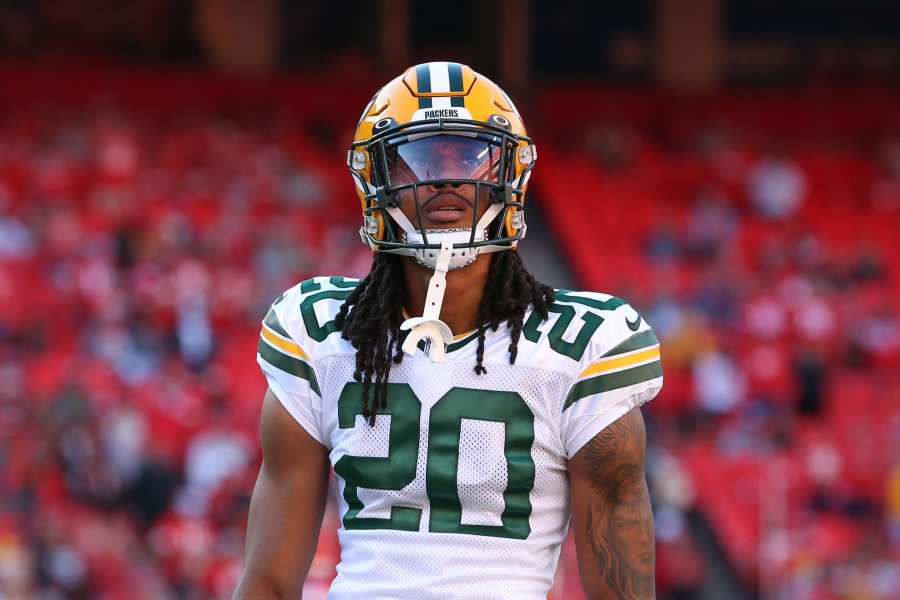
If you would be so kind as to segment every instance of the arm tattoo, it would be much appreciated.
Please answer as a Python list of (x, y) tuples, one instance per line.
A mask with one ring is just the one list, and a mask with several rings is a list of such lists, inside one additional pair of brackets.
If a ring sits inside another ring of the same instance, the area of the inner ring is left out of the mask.
[(598, 569), (617, 599), (642, 600), (655, 598), (654, 569), (655, 558), (653, 518), (643, 469), (645, 437), (642, 419), (639, 413), (622, 416), (588, 443), (584, 457), (586, 470), (590, 478), (590, 495), (585, 523), (586, 535)]

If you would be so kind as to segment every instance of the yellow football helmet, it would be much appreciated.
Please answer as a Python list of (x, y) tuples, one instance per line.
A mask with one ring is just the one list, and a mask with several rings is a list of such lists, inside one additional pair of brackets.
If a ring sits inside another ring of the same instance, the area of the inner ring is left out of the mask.
[[(467, 66), (451, 62), (431, 62), (412, 67), (383, 87), (366, 106), (358, 123), (347, 161), (362, 204), (364, 223), (360, 230), (361, 239), (373, 250), (417, 257), (419, 262), (433, 268), (442, 242), (452, 241), (453, 253), (450, 268), (459, 268), (472, 262), (477, 254), (513, 249), (525, 233), (524, 209), (527, 184), (538, 154), (514, 104), (499, 86)], [(412, 223), (399, 208), (399, 192), (410, 189), (417, 199), (420, 185), (475, 185), (476, 205), (471, 229), (426, 230)], [(450, 169), (431, 159), (435, 154), (436, 135), (441, 145), (451, 143), (461, 160)], [(490, 203), (482, 216), (476, 203), (484, 196)]]

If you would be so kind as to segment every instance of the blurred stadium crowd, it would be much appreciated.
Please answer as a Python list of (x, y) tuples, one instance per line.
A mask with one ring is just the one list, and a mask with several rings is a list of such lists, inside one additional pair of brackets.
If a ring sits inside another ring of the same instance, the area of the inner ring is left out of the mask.
[[(63, 102), (49, 107), (11, 106), (0, 111), (0, 598), (226, 598), (239, 571), (247, 506), (259, 463), (256, 427), (264, 385), (253, 358), (260, 317), (274, 296), (312, 274), (364, 274), (371, 256), (357, 239), (358, 209), (343, 163), (344, 136), (288, 114), (138, 110), (109, 103), (73, 107)], [(900, 197), (900, 139), (847, 128), (823, 132), (803, 124), (811, 116), (798, 109), (766, 121), (725, 100), (713, 111), (686, 102), (668, 107), (650, 93), (625, 98), (555, 90), (526, 112), (542, 151), (532, 189), (581, 287), (622, 295), (639, 306), (662, 337), (667, 388), (647, 409), (658, 544), (658, 586), (660, 598), (694, 598), (709, 575), (711, 551), (744, 583), (773, 599), (894, 599), (900, 586)], [(338, 556), (334, 513), (329, 511), (305, 598), (323, 597)], [(564, 550), (555, 598), (580, 598), (571, 543)], [(559, 106), (596, 106), (587, 125)], [(852, 97), (843, 101), (840, 114), (857, 114), (869, 105)]]
[(274, 297), (294, 282), (318, 272), (366, 271), (371, 254), (357, 242), (355, 203), (347, 192), (341, 152), (322, 156), (308, 136), (287, 122), (240, 124), (232, 119), (208, 114), (168, 118), (107, 108), (9, 111), (2, 113), (0, 156), (0, 338), (2, 342), (0, 512), (0, 589), (4, 598), (30, 597), (39, 590), (49, 598), (228, 597), (239, 567), (248, 499), (258, 466), (257, 422), (263, 385), (254, 362), (259, 316)]

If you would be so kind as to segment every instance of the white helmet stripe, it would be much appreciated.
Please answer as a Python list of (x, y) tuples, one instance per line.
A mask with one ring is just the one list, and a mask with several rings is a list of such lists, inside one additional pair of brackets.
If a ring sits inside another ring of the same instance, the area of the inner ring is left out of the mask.
[(429, 67), (431, 83), (431, 93), (445, 93), (450, 92), (449, 70), (447, 62), (432, 62), (427, 66)]

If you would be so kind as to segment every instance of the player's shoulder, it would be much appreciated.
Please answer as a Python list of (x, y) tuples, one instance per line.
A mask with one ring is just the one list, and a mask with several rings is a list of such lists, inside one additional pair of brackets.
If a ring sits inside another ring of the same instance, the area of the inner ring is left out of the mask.
[(549, 307), (548, 320), (539, 324), (535, 314), (522, 332), (536, 342), (544, 363), (577, 376), (596, 363), (607, 360), (612, 361), (616, 357), (627, 359), (643, 351), (651, 353), (658, 352), (658, 341), (652, 327), (627, 300), (611, 294), (593, 291), (557, 289), (554, 303)]
[(339, 337), (335, 320), (341, 306), (359, 283), (358, 279), (341, 276), (318, 276), (304, 280), (289, 288), (276, 298), (268, 310), (263, 320), (263, 335), (273, 333), (302, 347), (304, 354), (312, 355), (334, 334), (335, 339)]

